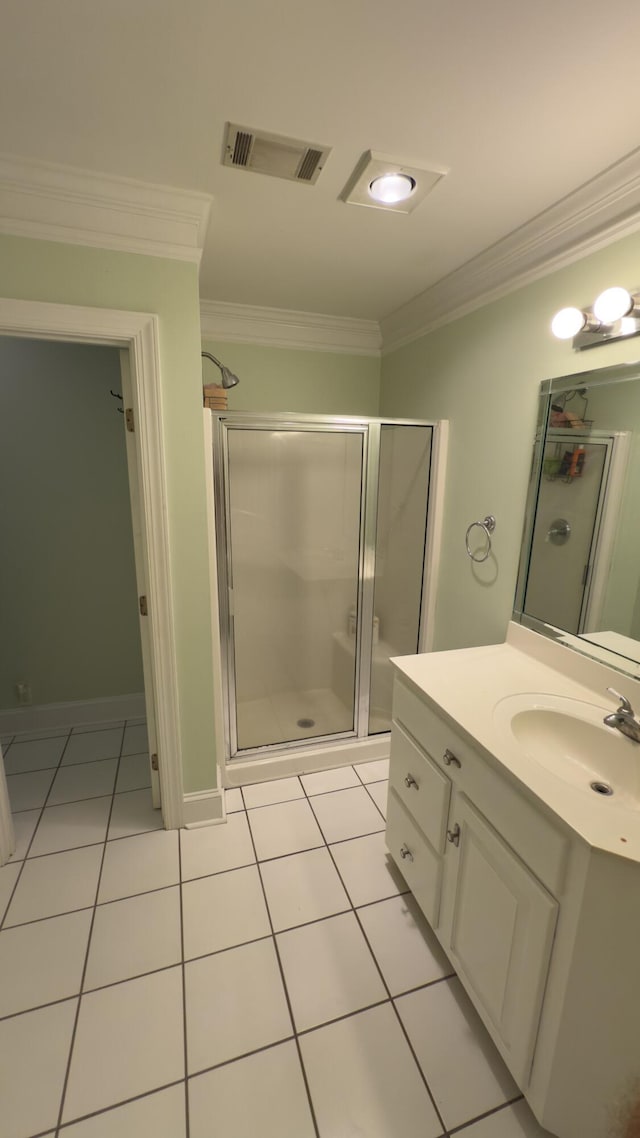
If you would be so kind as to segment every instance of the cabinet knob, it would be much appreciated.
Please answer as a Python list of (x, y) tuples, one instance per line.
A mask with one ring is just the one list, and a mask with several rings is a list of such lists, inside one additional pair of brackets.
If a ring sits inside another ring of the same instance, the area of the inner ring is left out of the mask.
[(447, 830), (447, 840), (456, 846), (459, 846), (461, 829), (457, 822), (452, 830)]
[(445, 765), (449, 766), (453, 764), (454, 765), (461, 769), (461, 763), (459, 759), (448, 749), (446, 749), (443, 756), (443, 761)]
[(419, 789), (418, 785), (412, 774), (408, 773), (404, 780), (405, 786), (408, 788), (412, 788)]
[(404, 844), (400, 849), (400, 855), (403, 859), (407, 859), (413, 863), (414, 858), (412, 853), (410, 849)]

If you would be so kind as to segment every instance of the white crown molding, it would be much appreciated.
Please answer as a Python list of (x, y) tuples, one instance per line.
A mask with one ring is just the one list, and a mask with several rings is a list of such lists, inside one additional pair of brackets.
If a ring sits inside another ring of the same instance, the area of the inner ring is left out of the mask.
[(4, 234), (129, 252), (200, 263), (212, 198), (206, 194), (168, 187), (0, 153), (0, 233)]
[(384, 354), (393, 351), (437, 328), (580, 259), (640, 229), (640, 149), (638, 149), (470, 260), (381, 321)]
[(201, 300), (201, 330), (203, 338), (226, 342), (237, 342), (306, 350), (336, 352), (379, 357), (381, 348), (380, 328), (376, 321), (265, 307), (243, 305), (217, 301)]

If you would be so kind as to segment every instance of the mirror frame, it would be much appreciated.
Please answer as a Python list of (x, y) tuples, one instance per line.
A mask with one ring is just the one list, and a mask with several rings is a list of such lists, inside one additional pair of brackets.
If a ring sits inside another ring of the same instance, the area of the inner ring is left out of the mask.
[(523, 610), (529, 573), (536, 514), (542, 475), (544, 451), (553, 396), (583, 386), (592, 388), (633, 381), (640, 381), (640, 361), (633, 362), (585, 372), (578, 372), (544, 381), (540, 384), (539, 402), (531, 468), (525, 510), (519, 562), (512, 620), (555, 641), (559, 641), (588, 658), (604, 663), (622, 673), (636, 679), (640, 676), (640, 662), (593, 644), (579, 636), (530, 616)]

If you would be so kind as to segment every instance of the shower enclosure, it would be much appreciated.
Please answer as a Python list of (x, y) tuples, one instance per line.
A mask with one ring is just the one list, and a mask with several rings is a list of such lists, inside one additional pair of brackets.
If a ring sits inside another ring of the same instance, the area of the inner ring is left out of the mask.
[(428, 613), (438, 510), (435, 503), (436, 467), (442, 465), (445, 425), (419, 421), (232, 413), (212, 413), (218, 585), (227, 761), (335, 743), (345, 745), (390, 731), (392, 680), (391, 656), (413, 653), (428, 646)]

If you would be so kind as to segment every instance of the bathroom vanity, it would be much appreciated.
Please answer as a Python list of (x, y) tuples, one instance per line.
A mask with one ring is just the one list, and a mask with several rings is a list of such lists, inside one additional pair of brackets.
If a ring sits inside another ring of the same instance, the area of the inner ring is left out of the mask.
[(560, 1138), (618, 1138), (619, 1117), (631, 1096), (640, 1094), (640, 745), (601, 723), (618, 706), (606, 687), (620, 689), (640, 712), (640, 683), (512, 622), (506, 644), (394, 659), (395, 671), (387, 832), (387, 846), (514, 1078), (542, 1126)]

